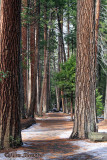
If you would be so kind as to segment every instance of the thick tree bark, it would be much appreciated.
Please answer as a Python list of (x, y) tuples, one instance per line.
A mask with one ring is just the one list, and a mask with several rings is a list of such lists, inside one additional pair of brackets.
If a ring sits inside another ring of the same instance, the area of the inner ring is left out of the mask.
[(107, 75), (106, 77), (106, 89), (105, 98), (105, 102), (104, 115), (104, 119), (107, 119)]
[(12, 0), (2, 0), (1, 5), (1, 37), (0, 56), (0, 68), (1, 72), (7, 73), (7, 75), (4, 79), (2, 76), (2, 79), (0, 91), (0, 148), (7, 148), (11, 147), (20, 146), (22, 141), (21, 140), (20, 118), (20, 110), (19, 105), (20, 107), (20, 101), (19, 90), (20, 90), (19, 86), (20, 76), (19, 71), (20, 71), (19, 67), (20, 49), (20, 17), (21, 5), (21, 1), (19, 0), (13, 2)]
[(94, 0), (90, 0), (82, 1), (78, 0), (77, 7), (77, 55), (76, 80), (76, 85), (75, 112), (75, 120), (74, 125), (73, 132), (71, 136), (73, 138), (88, 138), (88, 133), (91, 132), (95, 132), (97, 131), (96, 124), (96, 114), (95, 97), (95, 93), (96, 75), (95, 56), (95, 4)]

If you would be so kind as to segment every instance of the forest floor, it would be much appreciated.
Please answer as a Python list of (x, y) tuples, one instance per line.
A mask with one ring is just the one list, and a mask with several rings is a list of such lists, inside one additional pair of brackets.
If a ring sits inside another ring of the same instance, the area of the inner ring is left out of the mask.
[[(22, 136), (23, 144), (21, 148), (8, 150), (4, 153), (4, 151), (3, 150), (0, 154), (0, 160), (52, 160), (50, 159), (57, 160), (107, 160), (107, 142), (98, 142), (96, 143), (89, 140), (70, 140), (69, 137), (71, 135), (73, 127), (73, 121), (71, 121), (70, 116), (71, 115), (60, 113), (48, 113), (41, 117), (36, 117), (36, 124), (34, 124), (30, 127), (26, 129), (22, 130)], [(99, 132), (107, 132), (107, 121), (101, 121), (98, 125)]]

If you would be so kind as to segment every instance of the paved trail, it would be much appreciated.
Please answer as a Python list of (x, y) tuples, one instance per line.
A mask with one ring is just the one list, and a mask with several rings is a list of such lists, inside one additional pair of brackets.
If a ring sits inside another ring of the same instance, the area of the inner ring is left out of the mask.
[(107, 160), (107, 142), (97, 143), (90, 142), (89, 140), (69, 140), (69, 137), (72, 131), (73, 126), (73, 122), (70, 119), (70, 115), (65, 114), (61, 113), (49, 113), (42, 117), (43, 118), (36, 117), (37, 121), (37, 123), (29, 128), (22, 131), (23, 146), (17, 149), (12, 150), (11, 152), (3, 153), (0, 154), (0, 160), (52, 160), (50, 159), (57, 160)]

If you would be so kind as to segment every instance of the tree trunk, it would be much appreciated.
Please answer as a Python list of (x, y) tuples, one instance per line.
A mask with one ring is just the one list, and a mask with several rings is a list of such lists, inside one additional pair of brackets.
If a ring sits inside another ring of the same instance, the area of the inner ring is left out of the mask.
[[(56, 97), (57, 107), (57, 111), (61, 110), (60, 109), (60, 105), (59, 92), (59, 88), (56, 86), (55, 85)], [(53, 60), (54, 68), (54, 72), (56, 72), (55, 57), (55, 54)], [(58, 63), (58, 65), (59, 65), (59, 64)]]
[[(60, 72), (60, 65), (61, 61), (60, 48), (61, 48), (60, 45), (60, 36), (58, 36), (58, 72)], [(61, 92), (59, 88), (58, 87), (56, 92), (57, 106), (57, 110), (60, 110), (60, 102), (61, 98), (60, 100)]]
[(65, 108), (64, 99), (64, 93), (65, 92), (61, 91), (62, 103), (62, 109), (64, 114), (66, 112)]
[(20, 17), (21, 5), (21, 1), (19, 0), (13, 2), (12, 0), (2, 0), (1, 5), (1, 40), (2, 38), (0, 49), (0, 68), (1, 72), (7, 73), (7, 75), (4, 79), (1, 74), (2, 81), (1, 83), (0, 94), (0, 148), (7, 148), (11, 147), (20, 146), (22, 142), (21, 139), (20, 118), (20, 91), (19, 85), (20, 77), (19, 71), (20, 71), (19, 67), (20, 53)]
[(73, 120), (73, 93), (71, 93), (71, 120)]
[[(28, 96), (30, 96), (29, 99), (30, 101), (29, 102), (28, 117), (30, 117), (34, 118), (34, 107), (35, 105), (34, 104), (32, 105), (31, 106), (33, 99), (34, 96), (36, 99), (36, 95), (34, 93), (34, 89), (36, 85), (36, 83), (34, 83), (35, 75), (35, 60), (36, 62), (35, 53), (35, 27), (34, 22), (31, 22), (30, 27), (30, 36), (29, 34), (30, 38), (30, 52), (31, 66), (31, 89), (30, 87), (31, 91), (31, 94)], [(32, 9), (31, 13), (33, 14), (35, 10), (35, 5), (34, 0), (32, 1), (30, 1), (30, 6)], [(37, 71), (37, 68), (36, 69)]]
[(75, 120), (74, 125), (73, 132), (71, 136), (73, 138), (88, 138), (88, 133), (91, 132), (95, 132), (97, 131), (96, 124), (96, 112), (95, 99), (96, 75), (95, 56), (95, 18), (94, 20), (95, 14), (95, 4), (94, 0), (90, 0), (82, 1), (78, 0), (77, 7), (77, 55), (76, 59), (77, 63), (76, 70), (76, 85), (75, 112)]
[[(27, 23), (27, 57), (26, 55), (27, 63), (27, 67), (26, 80), (27, 80), (26, 83), (27, 93), (26, 91), (27, 96), (26, 94), (27, 102), (26, 104), (27, 108), (27, 113), (28, 115), (30, 105), (30, 101), (31, 89), (31, 70), (30, 55), (30, 23)], [(30, 8), (30, 0), (28, 0), (27, 3), (28, 11)], [(29, 12), (26, 13), (29, 15)]]
[[(31, 61), (31, 94), (32, 94), (34, 86), (33, 82), (35, 74), (34, 76), (34, 72), (35, 60), (35, 28), (34, 23), (32, 26), (31, 24), (30, 31), (30, 47)], [(31, 96), (31, 98), (32, 98), (32, 97)]]
[(41, 90), (41, 75), (42, 77), (41, 73), (41, 69), (40, 56), (39, 57), (38, 64), (37, 77), (37, 114), (40, 114), (40, 104)]
[[(100, 9), (100, 0), (96, 0), (96, 4), (95, 17), (95, 57), (96, 55), (95, 59), (97, 62), (97, 50), (98, 46), (97, 48), (98, 40), (98, 35), (99, 23)], [(96, 63), (96, 62), (95, 61), (95, 63)]]
[[(21, 118), (24, 119), (26, 118), (25, 114), (24, 101), (24, 87), (23, 78), (23, 74), (22, 61), (22, 55), (20, 54), (19, 64), (20, 72), (20, 106), (21, 114)], [(22, 52), (21, 48), (20, 50), (20, 52)], [(20, 29), (21, 31), (21, 27), (20, 25)], [(21, 47), (21, 45), (19, 46)]]
[[(48, 37), (47, 43), (48, 41), (47, 45), (48, 51), (47, 49), (48, 55), (47, 53), (48, 58), (47, 69), (47, 112), (49, 110), (50, 100), (50, 53), (51, 55), (50, 46), (50, 29), (48, 29), (48, 35), (47, 39)], [(50, 14), (50, 23), (51, 21), (51, 12)]]
[(36, 114), (37, 110), (37, 72), (38, 68), (39, 54), (39, 39), (40, 33), (39, 35), (40, 21), (40, 16), (39, 18), (40, 14), (40, 1), (38, 0), (36, 2), (36, 16), (37, 14), (36, 19), (36, 46), (35, 51), (34, 66), (34, 70), (32, 82), (33, 83), (32, 85), (33, 89), (32, 87), (31, 102), (29, 112), (29, 116), (35, 117), (34, 116), (34, 111)]
[(63, 34), (63, 26), (62, 28), (63, 24), (63, 21), (61, 24), (61, 19), (62, 19), (59, 14), (60, 13), (57, 13), (58, 23), (59, 31), (59, 35), (60, 47), (61, 45), (60, 50), (62, 59), (62, 63), (64, 61), (65, 62), (66, 61), (66, 57), (64, 45)]
[(31, 71), (29, 71), (31, 74), (31, 87), (29, 87), (28, 93), (30, 92), (29, 90), (31, 90), (31, 93), (29, 96), (29, 103), (28, 112), (28, 116), (34, 118), (34, 108), (35, 104), (31, 105), (33, 100), (33, 96), (34, 97), (36, 98), (36, 94), (34, 94), (34, 90), (36, 83), (33, 83), (34, 80), (36, 75), (35, 74), (34, 69), (35, 71), (35, 58), (37, 62), (37, 59), (35, 57), (35, 27), (36, 26), (32, 25), (30, 27), (30, 48), (31, 62)]
[(105, 102), (104, 115), (104, 119), (107, 119), (107, 75), (106, 77), (106, 89), (105, 98)]
[[(61, 9), (60, 11), (60, 14), (58, 12), (57, 15), (58, 20), (59, 34), (58, 40), (59, 42), (59, 51), (60, 55), (59, 53), (60, 59), (60, 63), (63, 62), (61, 63), (66, 62), (66, 57), (64, 45), (63, 34), (63, 16), (60, 15), (61, 13)], [(64, 96), (64, 92), (62, 90), (61, 93), (62, 99), (61, 97), (62, 101), (62, 109), (65, 114), (65, 108), (63, 94)]]
[(36, 60), (35, 58), (36, 66), (35, 65), (36, 73), (35, 71), (36, 78), (36, 82), (35, 80), (36, 85), (35, 88), (36, 94), (33, 95), (36, 95), (36, 99), (35, 103), (34, 107), (35, 105), (35, 113), (39, 113), (39, 109), (38, 111), (39, 107), (38, 105), (40, 102), (39, 98), (40, 94), (39, 82), (40, 83), (39, 81), (40, 79), (39, 75), (40, 77), (39, 73), (40, 75), (40, 69), (41, 71), (39, 64), (40, 59), (39, 50), (40, 36), (40, 0), (35, 1), (37, 2), (36, 5), (36, 14), (37, 16), (36, 21), (37, 19), (36, 28), (36, 58), (35, 56)]
[[(26, 58), (27, 54), (26, 56), (27, 50), (27, 28), (26, 23), (22, 26), (21, 30), (22, 32), (20, 33), (22, 33), (21, 37), (22, 43), (22, 63), (23, 69), (22, 67), (23, 76), (23, 80), (24, 94), (24, 106), (27, 106), (27, 78), (26, 80), (27, 68), (26, 70), (27, 64)], [(28, 6), (27, 5), (27, 0), (23, 0), (22, 3), (23, 3), (22, 8), (22, 13), (24, 11), (24, 7)]]
[[(69, 0), (68, 1), (68, 14), (67, 25), (68, 37), (69, 35), (69, 25), (70, 21), (69, 14)], [(69, 36), (68, 38), (68, 43), (67, 41), (68, 49), (68, 58), (69, 60), (69, 55), (70, 57), (69, 52)]]
[[(44, 75), (43, 84), (44, 82), (43, 87), (44, 87), (43, 90), (43, 96), (42, 94), (43, 98), (43, 112), (46, 113), (48, 108), (47, 105), (47, 99), (48, 97), (47, 92), (48, 94), (47, 89), (47, 73), (48, 59), (47, 43), (47, 25), (45, 22), (44, 27), (44, 39), (45, 43), (44, 50)], [(45, 1), (44, 10), (44, 19), (46, 22), (47, 18), (47, 6)]]

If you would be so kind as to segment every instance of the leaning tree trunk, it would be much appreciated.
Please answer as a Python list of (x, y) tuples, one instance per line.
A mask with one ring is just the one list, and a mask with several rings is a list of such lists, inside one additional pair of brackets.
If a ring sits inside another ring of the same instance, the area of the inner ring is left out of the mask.
[(15, 1), (11, 0), (2, 0), (1, 5), (1, 37), (0, 56), (0, 72), (3, 73), (7, 74), (7, 76), (3, 78), (2, 73), (1, 76), (2, 80), (1, 84), (0, 93), (0, 148), (7, 148), (16, 146), (21, 145), (21, 139), (20, 118), (20, 107), (19, 84), (19, 79), (20, 81), (19, 73), (19, 69), (20, 49), (20, 19), (21, 1), (19, 0)]
[(77, 7), (77, 55), (76, 59), (77, 63), (76, 74), (76, 85), (75, 112), (75, 120), (74, 125), (73, 132), (71, 136), (73, 138), (87, 138), (89, 132), (95, 132), (97, 131), (96, 126), (96, 115), (95, 96), (96, 73), (95, 70), (96, 70), (95, 65), (95, 4), (94, 0), (88, 0), (82, 1), (78, 0)]

